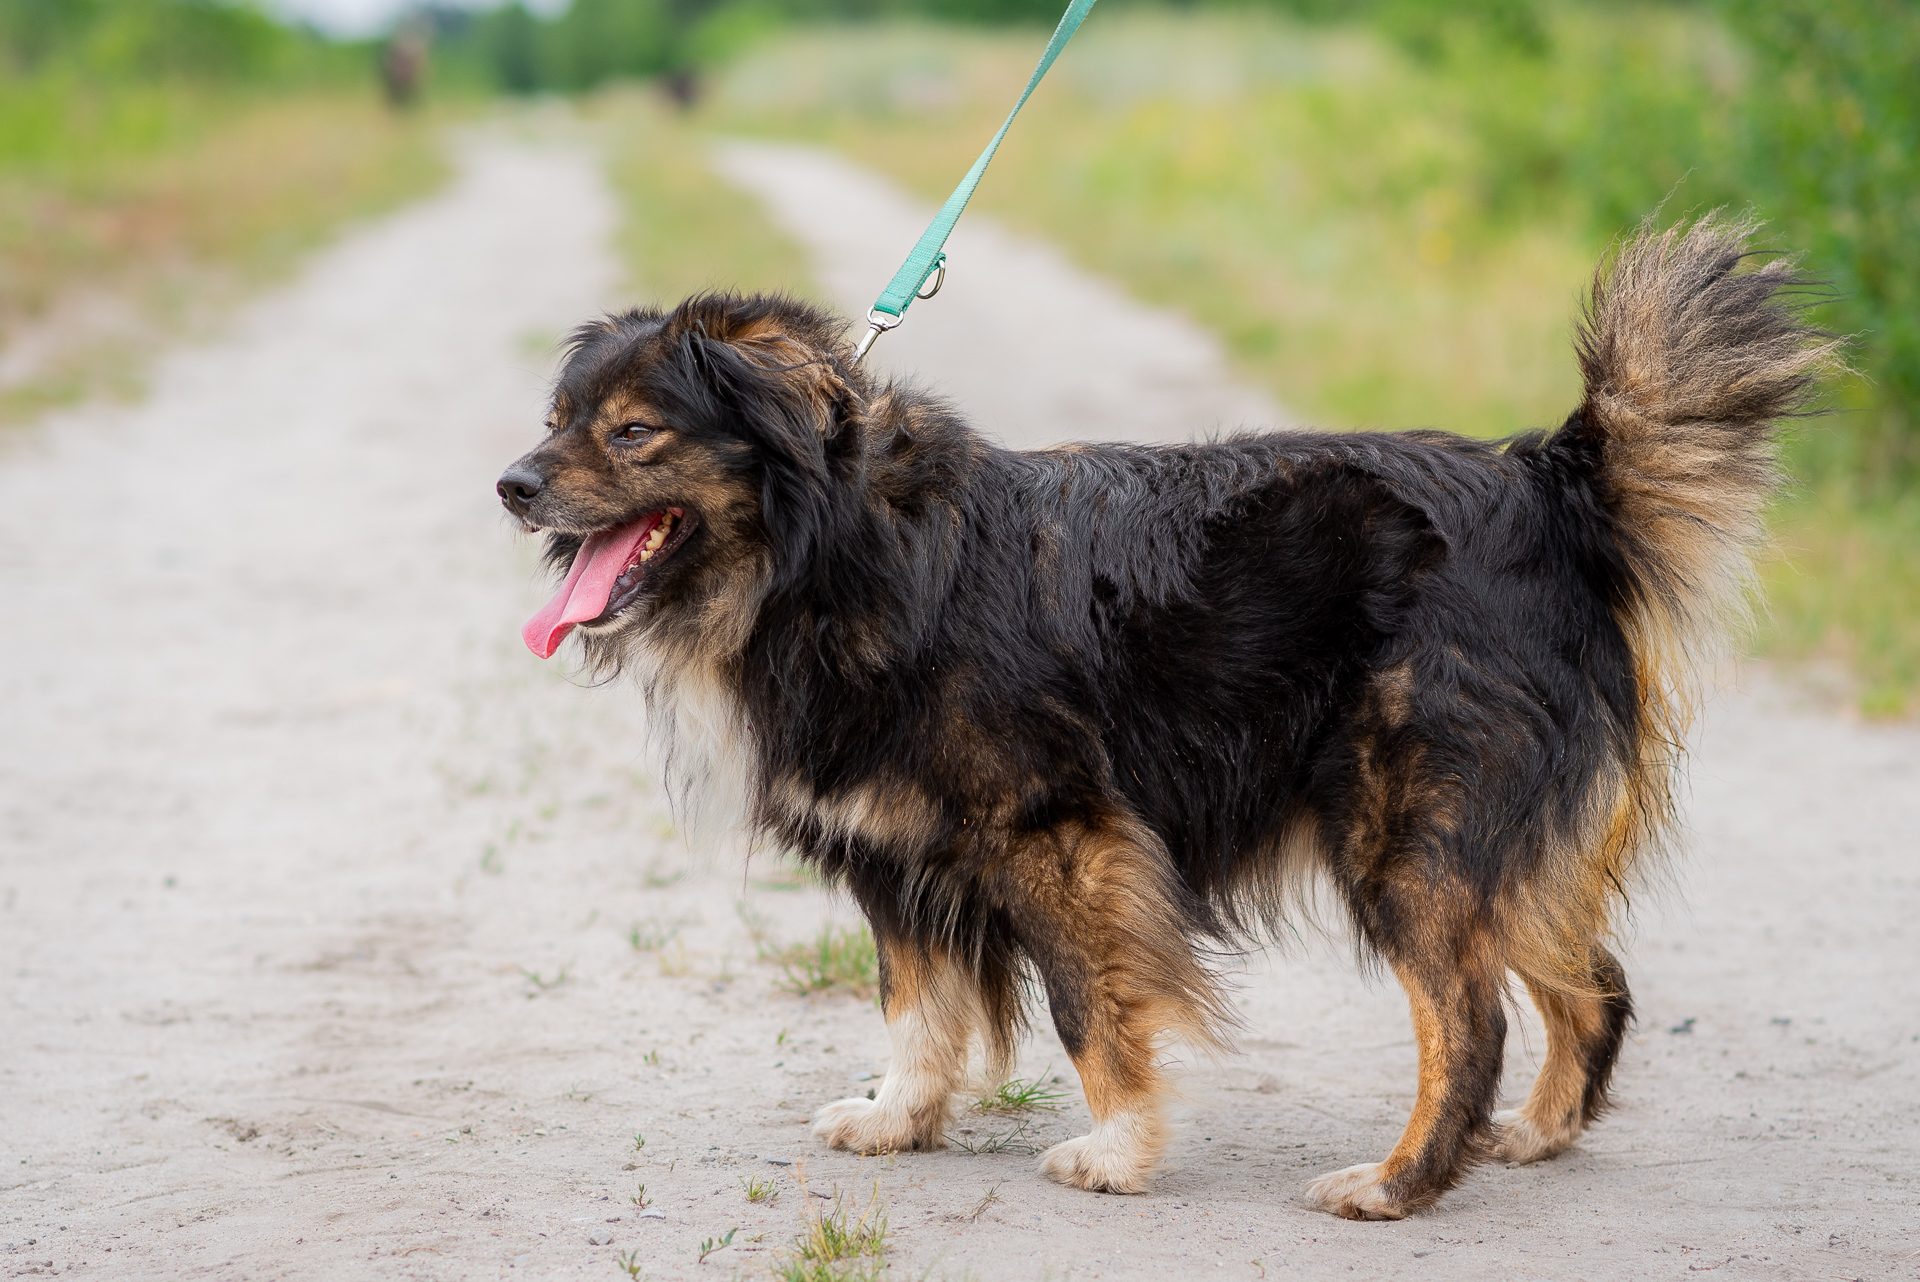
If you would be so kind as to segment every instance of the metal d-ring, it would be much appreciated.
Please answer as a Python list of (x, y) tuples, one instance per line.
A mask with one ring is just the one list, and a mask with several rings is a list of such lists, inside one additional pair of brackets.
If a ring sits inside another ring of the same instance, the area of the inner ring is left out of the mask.
[(935, 265), (936, 270), (931, 288), (915, 295), (916, 299), (925, 300), (934, 297), (940, 290), (943, 285), (947, 270), (946, 263), (946, 256), (943, 252), (936, 260)]

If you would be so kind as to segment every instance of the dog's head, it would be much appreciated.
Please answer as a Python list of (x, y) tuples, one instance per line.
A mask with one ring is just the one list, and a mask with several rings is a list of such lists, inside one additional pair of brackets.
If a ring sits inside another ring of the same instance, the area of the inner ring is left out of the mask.
[(800, 564), (830, 525), (835, 476), (858, 466), (863, 387), (852, 370), (840, 323), (793, 299), (703, 294), (668, 312), (634, 311), (584, 326), (573, 335), (552, 401), (546, 440), (507, 469), (496, 486), (502, 502), (527, 530), (549, 533), (548, 560), (569, 572), (559, 595), (527, 626), (526, 642), (545, 657), (575, 625), (586, 631), (591, 656), (617, 659), (621, 640), (658, 628), (687, 627), (712, 640), (749, 624), (754, 604), (789, 566)]

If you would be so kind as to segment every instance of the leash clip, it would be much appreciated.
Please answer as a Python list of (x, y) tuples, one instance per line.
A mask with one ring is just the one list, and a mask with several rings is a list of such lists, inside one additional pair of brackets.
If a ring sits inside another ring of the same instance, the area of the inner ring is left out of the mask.
[(857, 365), (864, 357), (880, 335), (902, 323), (903, 316), (893, 315), (870, 308), (867, 317), (870, 328), (857, 347), (851, 362)]
[[(877, 308), (870, 309), (866, 317), (871, 328), (857, 346), (852, 363), (857, 365), (864, 357), (881, 334), (900, 325), (904, 319), (904, 309), (897, 315), (881, 311)], [(931, 287), (914, 294), (913, 299), (928, 300), (938, 294), (943, 286), (947, 272), (947, 255), (943, 252), (936, 257), (933, 267)]]

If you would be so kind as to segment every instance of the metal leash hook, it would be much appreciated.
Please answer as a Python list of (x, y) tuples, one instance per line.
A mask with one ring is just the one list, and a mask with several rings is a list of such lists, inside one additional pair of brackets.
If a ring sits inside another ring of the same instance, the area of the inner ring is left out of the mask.
[[(904, 313), (896, 315), (880, 311), (875, 308), (868, 311), (867, 318), (870, 328), (858, 345), (852, 359), (853, 364), (858, 365), (881, 334), (900, 325), (904, 319)], [(947, 273), (946, 256), (943, 251), (935, 260), (931, 287), (914, 294), (915, 299), (923, 300), (930, 299), (940, 292)]]
[(876, 309), (870, 309), (867, 316), (870, 328), (858, 345), (852, 359), (853, 364), (858, 365), (881, 334), (900, 325), (904, 318), (880, 312)]

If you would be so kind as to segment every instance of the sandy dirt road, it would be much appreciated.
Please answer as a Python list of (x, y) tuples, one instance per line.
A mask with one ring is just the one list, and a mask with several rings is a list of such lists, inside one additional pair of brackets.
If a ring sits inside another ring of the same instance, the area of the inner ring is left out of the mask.
[[(0, 710), (0, 1270), (8, 1276), (279, 1278), (619, 1278), (615, 1256), (634, 1251), (648, 1278), (762, 1276), (799, 1227), (812, 1190), (880, 1191), (890, 1207), (893, 1277), (1007, 1278), (1845, 1278), (1920, 1277), (1920, 870), (1920, 734), (1799, 711), (1776, 686), (1715, 701), (1693, 773), (1693, 845), (1674, 890), (1640, 904), (1625, 957), (1644, 1014), (1621, 1070), (1618, 1112), (1562, 1160), (1525, 1169), (1482, 1168), (1438, 1209), (1398, 1224), (1347, 1225), (1296, 1204), (1307, 1177), (1384, 1154), (1411, 1104), (1415, 1054), (1398, 991), (1356, 975), (1342, 943), (1309, 936), (1240, 976), (1245, 1055), (1185, 1072), (1177, 1140), (1151, 1193), (1114, 1199), (1047, 1185), (1025, 1151), (1086, 1127), (1082, 1105), (1015, 1124), (965, 1116), (958, 1138), (1002, 1151), (863, 1160), (819, 1150), (805, 1122), (817, 1104), (874, 1086), (887, 1045), (870, 1001), (779, 993), (745, 922), (792, 941), (843, 909), (763, 856), (690, 852), (653, 782), (630, 691), (583, 691), (521, 649), (516, 628), (546, 592), (491, 499), (492, 478), (535, 435), (550, 336), (614, 296), (610, 202), (586, 151), (476, 137), (452, 191), (347, 239), (215, 342), (168, 359), (145, 405), (64, 413), (0, 449)], [(1114, 337), (1064, 362), (1012, 364), (993, 347), (911, 351), (912, 328), (969, 305), (963, 291), (917, 313), (888, 351), (990, 396), (1009, 438), (1111, 412), (1127, 433), (1155, 434), (1105, 400), (1139, 371), (1127, 338), (1161, 323), (1064, 271), (1041, 306), (1008, 313), (998, 343), (1037, 344), (1059, 313)], [(1237, 419), (1259, 400), (1231, 391), (1197, 395), (1175, 435)], [(1508, 1095), (1524, 1093), (1541, 1040), (1530, 1021), (1512, 1039)], [(1152, 376), (1176, 387), (1220, 368), (1203, 342)], [(1038, 1034), (1021, 1069), (1074, 1079), (1055, 1039)], [(780, 1196), (751, 1204), (742, 1181), (771, 1179)], [(822, 275), (861, 271), (822, 243)], [(696, 1264), (701, 1243), (733, 1230), (733, 1244)], [(1055, 409), (1015, 425), (1028, 396)], [(877, 281), (898, 251), (874, 243)]]

